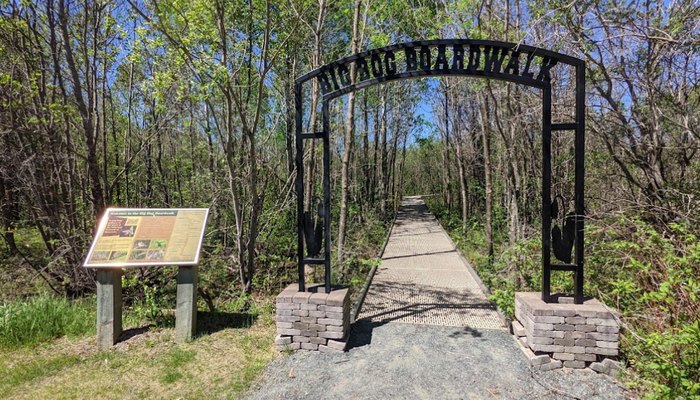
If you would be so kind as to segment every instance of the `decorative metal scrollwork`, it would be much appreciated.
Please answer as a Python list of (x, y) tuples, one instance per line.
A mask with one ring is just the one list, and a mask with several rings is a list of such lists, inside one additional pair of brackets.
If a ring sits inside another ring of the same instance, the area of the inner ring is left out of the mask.
[(316, 203), (316, 210), (317, 216), (314, 221), (312, 214), (312, 211), (305, 211), (303, 217), (303, 224), (305, 240), (306, 242), (307, 256), (312, 257), (317, 256), (320, 252), (322, 244), (322, 240), (324, 221), (324, 215), (325, 215), (323, 203), (320, 199), (314, 197), (314, 203)]
[[(553, 226), (551, 230), (553, 252), (556, 258), (565, 263), (569, 264), (572, 260), (572, 252), (575, 240), (576, 230), (576, 214), (570, 212), (560, 219), (559, 212), (564, 213), (563, 209), (565, 205), (565, 200), (561, 195), (557, 195), (554, 199), (551, 205), (551, 213)], [(561, 203), (562, 209), (559, 208), (558, 202)], [(562, 227), (560, 229), (559, 223)]]

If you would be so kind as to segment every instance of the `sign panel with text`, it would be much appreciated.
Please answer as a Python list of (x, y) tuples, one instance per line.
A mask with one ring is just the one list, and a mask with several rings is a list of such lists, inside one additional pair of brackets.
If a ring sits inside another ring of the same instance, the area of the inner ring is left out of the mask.
[(209, 209), (136, 209), (110, 208), (103, 215), (83, 267), (118, 267), (172, 265), (194, 265), (198, 264)]

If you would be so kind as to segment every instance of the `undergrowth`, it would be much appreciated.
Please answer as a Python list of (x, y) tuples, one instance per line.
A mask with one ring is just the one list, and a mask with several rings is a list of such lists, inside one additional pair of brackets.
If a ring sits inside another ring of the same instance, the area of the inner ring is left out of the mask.
[[(691, 226), (678, 223), (669, 225), (663, 231), (636, 218), (630, 218), (622, 213), (586, 221), (586, 277), (584, 291), (622, 312), (621, 351), (622, 361), (628, 365), (625, 379), (628, 386), (638, 391), (644, 398), (657, 399), (700, 398), (700, 241)], [(471, 221), (464, 230), (458, 215), (449, 213), (438, 204), (428, 204), (464, 254), (471, 261), (482, 279), (492, 293), (490, 299), (512, 318), (514, 313), (514, 295), (516, 291), (540, 291), (541, 270), (540, 237), (536, 235), (509, 245), (503, 236), (495, 235), (495, 255), (491, 264), (485, 255), (486, 243), (482, 223), (477, 220)], [(552, 274), (552, 292), (573, 293), (573, 280), (564, 271)]]
[(46, 341), (63, 336), (80, 336), (95, 332), (95, 298), (89, 298), (72, 301), (62, 298), (46, 295), (41, 295), (25, 300), (17, 300), (0, 305), (0, 348), (34, 346)]

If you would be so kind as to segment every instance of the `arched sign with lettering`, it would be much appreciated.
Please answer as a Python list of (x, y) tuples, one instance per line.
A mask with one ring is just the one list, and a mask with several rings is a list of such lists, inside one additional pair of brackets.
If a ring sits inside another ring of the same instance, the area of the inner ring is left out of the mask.
[[(305, 290), (304, 266), (308, 264), (325, 265), (325, 289), (330, 292), (330, 255), (331, 251), (330, 228), (330, 143), (329, 102), (342, 95), (374, 85), (395, 80), (435, 76), (470, 76), (509, 81), (541, 89), (542, 95), (542, 299), (550, 302), (550, 275), (552, 270), (573, 271), (575, 286), (574, 301), (578, 304), (583, 303), (583, 267), (584, 163), (585, 65), (583, 60), (563, 54), (535, 47), (497, 41), (461, 39), (447, 39), (403, 43), (358, 53), (327, 64), (298, 78), (295, 83), (296, 129), (296, 184), (298, 219), (298, 257), (299, 291)], [(551, 200), (551, 131), (573, 131), (575, 135), (575, 162), (574, 211), (567, 215), (565, 227), (552, 227), (552, 216), (557, 214), (557, 202)], [(323, 223), (312, 226), (311, 211), (304, 211), (304, 179), (303, 160), (304, 140), (319, 139), (323, 140), (324, 198), (317, 211)], [(573, 122), (552, 124), (551, 107), (551, 72), (559, 66), (573, 67), (575, 78), (575, 117)], [(304, 84), (317, 81), (322, 94), (322, 132), (302, 132)], [(552, 249), (559, 262), (552, 264)]]

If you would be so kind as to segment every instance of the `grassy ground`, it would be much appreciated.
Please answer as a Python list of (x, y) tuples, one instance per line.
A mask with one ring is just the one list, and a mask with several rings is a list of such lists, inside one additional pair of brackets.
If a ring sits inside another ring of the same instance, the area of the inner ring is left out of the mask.
[(128, 338), (109, 351), (97, 352), (94, 336), (64, 337), (38, 345), (4, 349), (0, 364), (0, 398), (16, 399), (109, 398), (129, 399), (154, 398), (192, 399), (203, 398), (238, 398), (252, 384), (275, 354), (273, 346), (274, 324), (268, 311), (256, 318), (234, 313), (213, 314), (200, 312), (199, 319), (200, 334), (194, 341), (183, 344), (174, 344), (174, 328), (137, 328), (126, 331)]

